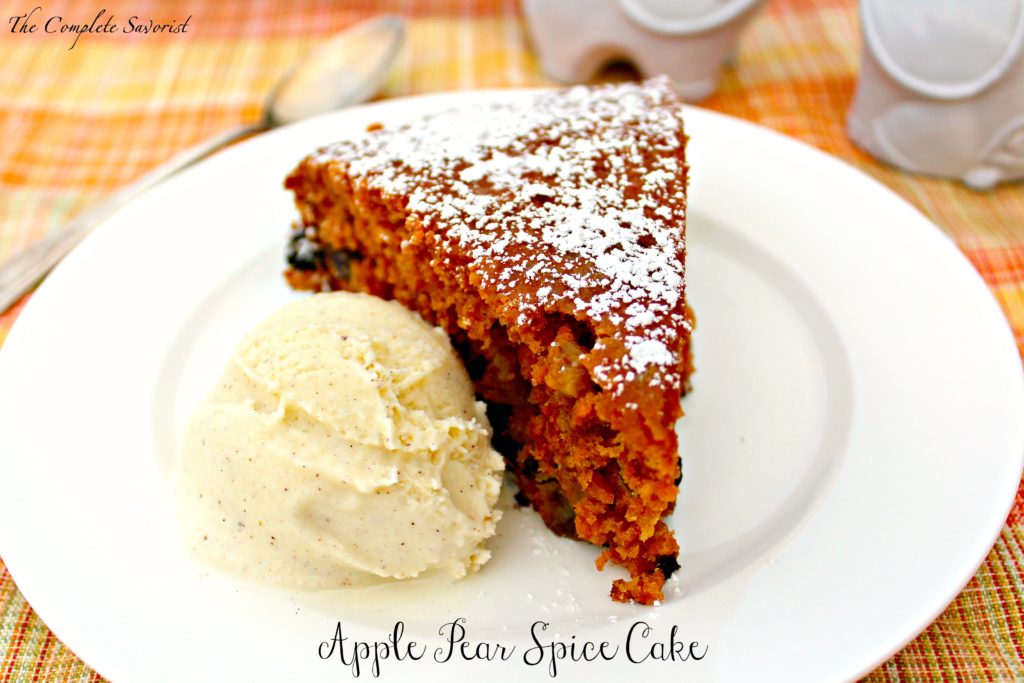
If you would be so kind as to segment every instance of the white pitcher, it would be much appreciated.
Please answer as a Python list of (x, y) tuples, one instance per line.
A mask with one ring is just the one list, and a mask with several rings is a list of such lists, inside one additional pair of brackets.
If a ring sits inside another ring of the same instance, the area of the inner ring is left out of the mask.
[(565, 82), (587, 81), (607, 62), (622, 59), (629, 61), (644, 75), (666, 74), (675, 81), (683, 98), (693, 101), (704, 99), (716, 89), (722, 66), (732, 55), (740, 32), (762, 0), (522, 0), (531, 37), (543, 67), (550, 76)]
[(852, 141), (877, 157), (910, 171), (957, 178), (977, 189), (988, 189), (1000, 182), (1024, 177), (1024, 0), (860, 0), (864, 45), (861, 72), (846, 124)]

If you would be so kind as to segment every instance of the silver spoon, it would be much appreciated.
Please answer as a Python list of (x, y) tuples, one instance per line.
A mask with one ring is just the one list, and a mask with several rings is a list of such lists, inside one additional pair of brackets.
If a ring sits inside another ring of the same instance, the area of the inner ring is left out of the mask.
[(365, 101), (377, 92), (404, 40), (405, 24), (401, 17), (388, 15), (371, 19), (341, 33), (307, 56), (287, 73), (270, 93), (265, 103), (263, 121), (224, 133), (179, 154), (164, 164), (110, 195), (103, 201), (78, 215), (62, 229), (23, 250), (0, 265), (0, 313), (8, 309), (36, 284), (98, 224), (130, 200), (171, 176), (243, 137), (312, 116)]

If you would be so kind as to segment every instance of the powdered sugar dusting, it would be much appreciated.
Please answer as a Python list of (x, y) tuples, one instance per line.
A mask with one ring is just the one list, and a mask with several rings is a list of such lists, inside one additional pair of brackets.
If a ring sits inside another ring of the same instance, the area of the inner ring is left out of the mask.
[[(657, 79), (644, 83), (541, 93), (524, 105), (522, 101), (471, 106), (434, 115), (398, 129), (377, 131), (358, 141), (339, 143), (319, 151), (317, 161), (344, 163), (349, 175), (380, 192), (409, 197), (405, 209), (443, 244), (459, 243), (445, 258), (453, 268), (466, 268), (475, 275), (482, 294), (503, 302), (511, 299), (509, 319), (523, 325), (545, 313), (560, 312), (588, 322), (598, 337), (593, 352), (602, 360), (591, 370), (595, 380), (606, 389), (622, 390), (622, 384), (643, 377), (647, 383), (678, 383), (680, 336), (689, 332), (684, 309), (684, 241), (686, 169), (683, 160), (683, 125), (677, 96), (667, 80)], [(450, 259), (455, 252), (469, 255), (468, 262)]]

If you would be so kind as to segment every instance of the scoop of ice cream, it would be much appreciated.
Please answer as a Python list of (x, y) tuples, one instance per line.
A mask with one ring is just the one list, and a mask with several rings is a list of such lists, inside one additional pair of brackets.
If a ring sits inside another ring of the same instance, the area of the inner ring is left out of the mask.
[(348, 585), (366, 575), (407, 578), (436, 567), (459, 579), (489, 559), (483, 542), (495, 532), (503, 459), (490, 445), (490, 429), (482, 402), (475, 401), (472, 386), (446, 335), (398, 304), (358, 293), (319, 294), (287, 305), (255, 328), (238, 346), (221, 380), (191, 421), (182, 447), (182, 519), (187, 542), (206, 560), (253, 577), (296, 588), (317, 589)]

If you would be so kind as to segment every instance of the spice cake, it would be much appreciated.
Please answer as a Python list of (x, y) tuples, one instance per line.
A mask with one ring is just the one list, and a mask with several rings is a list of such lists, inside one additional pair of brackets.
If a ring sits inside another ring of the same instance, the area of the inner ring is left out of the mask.
[(489, 410), (496, 448), (504, 453), (520, 487), (519, 502), (532, 505), (553, 531), (604, 547), (596, 566), (611, 562), (627, 569), (631, 578), (613, 581), (612, 599), (650, 604), (663, 598), (663, 582), (677, 569), (678, 544), (663, 518), (673, 510), (681, 474), (675, 429), (690, 370), (691, 317), (684, 296), (686, 182), (685, 137), (679, 99), (667, 78), (644, 83), (550, 91), (453, 109), (392, 129), (372, 125), (365, 137), (325, 146), (303, 160), (286, 180), (301, 214), (289, 242), (287, 279), (293, 287), (312, 290), (356, 290), (398, 300), (450, 334)]

